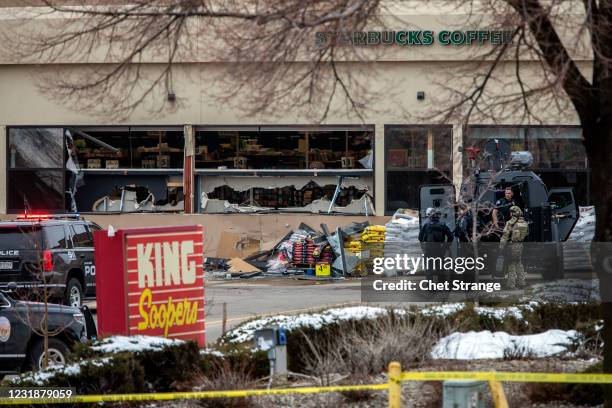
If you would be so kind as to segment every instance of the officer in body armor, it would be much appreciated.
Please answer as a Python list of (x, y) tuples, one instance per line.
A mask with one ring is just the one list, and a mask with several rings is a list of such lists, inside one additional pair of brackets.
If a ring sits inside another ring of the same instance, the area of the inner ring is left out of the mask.
[(519, 206), (514, 198), (514, 193), (511, 187), (507, 187), (504, 191), (504, 197), (496, 201), (495, 206), (492, 213), (493, 225), (497, 231), (503, 231), (505, 224), (511, 217), (510, 212), (510, 208), (513, 206)]
[(500, 244), (500, 249), (502, 254), (507, 245), (510, 248), (509, 255), (508, 270), (506, 281), (506, 285), (508, 289), (513, 289), (517, 287), (521, 288), (525, 286), (525, 273), (522, 262), (523, 243), (529, 233), (529, 228), (528, 224), (524, 218), (522, 210), (517, 206), (510, 207), (510, 214), (511, 218), (506, 222)]
[[(420, 230), (419, 237), (426, 258), (444, 258), (446, 250), (447, 244), (453, 240), (453, 235), (450, 229), (444, 223), (440, 222), (441, 212), (428, 207), (426, 214), (430, 217)], [(426, 275), (428, 280), (432, 280), (434, 275), (441, 275), (444, 271), (435, 269), (435, 262), (430, 262), (430, 267), (426, 267)]]

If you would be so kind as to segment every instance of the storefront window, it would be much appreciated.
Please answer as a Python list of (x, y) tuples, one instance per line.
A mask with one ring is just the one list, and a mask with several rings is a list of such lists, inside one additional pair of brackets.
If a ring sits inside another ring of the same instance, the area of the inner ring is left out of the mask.
[(419, 189), (421, 185), (434, 184), (446, 184), (451, 182), (452, 172), (452, 128), (444, 126), (431, 127), (399, 125), (387, 125), (385, 129), (386, 164), (385, 187), (386, 196), (385, 205), (385, 214), (391, 214), (400, 208), (417, 208), (419, 204)]
[(452, 144), (450, 127), (431, 127), (403, 126), (387, 126), (385, 129), (387, 153), (386, 162), (387, 169), (403, 170), (424, 169), (436, 169), (445, 172), (451, 171), (451, 148)]
[(75, 212), (182, 211), (184, 207), (182, 184), (184, 141), (182, 127), (172, 128), (113, 127), (79, 128), (73, 127), (37, 128), (9, 128), (7, 160), (8, 164), (7, 186), (8, 210), (14, 212), (38, 210), (54, 212)]
[(9, 152), (8, 154), (9, 168), (13, 169), (20, 168), (63, 168), (63, 137), (62, 128), (9, 128)]
[(196, 168), (233, 169), (344, 169), (371, 168), (369, 155), (372, 148), (372, 132), (366, 131), (338, 130), (311, 130), (255, 127), (226, 130), (215, 129), (198, 131), (196, 135), (197, 146), (196, 151)]
[(533, 169), (587, 169), (586, 154), (582, 142), (581, 129), (576, 127), (535, 127), (531, 128), (515, 127), (469, 127), (466, 133), (465, 146), (482, 148), (489, 139), (500, 139), (509, 142), (511, 151), (521, 151), (526, 150), (532, 153), (534, 160)]
[[(529, 151), (532, 155), (534, 160), (532, 168), (542, 179), (548, 187), (572, 187), (580, 205), (590, 205), (590, 176), (586, 154), (582, 141), (582, 133), (580, 127), (556, 127), (552, 126), (530, 127), (506, 127), (470, 126), (464, 134), (464, 147), (478, 147), (482, 149), (487, 141), (491, 139), (499, 139), (509, 141), (511, 151)], [(467, 155), (464, 155), (464, 162), (467, 163)], [(467, 175), (468, 166), (464, 166)], [(481, 164), (481, 168), (486, 166)]]
[(249, 212), (268, 211), (329, 213), (334, 212), (358, 214), (363, 213), (372, 213), (373, 169), (373, 145), (374, 133), (372, 127), (344, 126), (292, 126), (218, 126), (197, 128), (195, 161), (198, 187), (200, 192), (198, 206), (203, 213)]
[(582, 140), (580, 128), (532, 128), (527, 130), (527, 149), (534, 155), (534, 167), (540, 168), (559, 169), (584, 169), (587, 167), (586, 158), (586, 154)]
[(157, 130), (143, 131), (136, 128), (120, 128), (118, 129), (98, 129), (79, 131), (74, 132), (74, 143), (76, 147), (78, 160), (81, 168), (86, 169), (115, 169), (119, 168), (132, 169), (138, 169), (145, 168), (150, 169), (183, 168), (184, 140), (182, 131), (173, 131)]
[(26, 209), (33, 211), (60, 211), (64, 210), (64, 175), (63, 170), (43, 170), (31, 171), (19, 170), (19, 171), (9, 171), (7, 206), (9, 211), (20, 212)]
[(8, 128), (8, 146), (7, 159), (8, 163), (7, 182), (7, 209), (12, 212), (20, 212), (25, 210), (64, 211), (65, 159), (63, 128), (28, 128)]

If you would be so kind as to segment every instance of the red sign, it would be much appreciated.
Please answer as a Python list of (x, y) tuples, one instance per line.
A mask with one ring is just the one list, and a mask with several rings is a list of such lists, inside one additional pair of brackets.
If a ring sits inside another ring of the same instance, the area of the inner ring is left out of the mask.
[(161, 336), (171, 338), (196, 340), (201, 346), (205, 346), (203, 256), (203, 238), (201, 226), (167, 227), (117, 230), (112, 238), (105, 231), (95, 232), (97, 303), (99, 332), (102, 336), (116, 334)]

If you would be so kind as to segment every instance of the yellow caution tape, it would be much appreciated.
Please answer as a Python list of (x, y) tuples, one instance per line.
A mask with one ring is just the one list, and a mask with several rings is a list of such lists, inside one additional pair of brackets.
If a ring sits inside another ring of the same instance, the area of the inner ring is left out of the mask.
[(449, 372), (403, 372), (401, 377), (402, 381), (429, 381), (452, 380), (478, 380), (489, 381), (512, 382), (531, 382), (554, 383), (588, 383), (607, 384), (612, 383), (612, 374), (583, 374), (561, 373), (528, 373), (506, 372), (492, 372), (453, 371)]
[[(150, 393), (103, 395), (83, 395), (64, 399), (44, 398), (37, 399), (31, 398), (0, 398), (0, 405), (37, 404), (97, 403), (104, 402), (168, 400), (218, 398), (235, 398), (255, 396), (292, 394), (306, 394), (370, 390), (375, 391), (389, 390), (389, 383), (381, 384), (347, 385), (337, 386), (263, 389), (187, 392)], [(423, 371), (421, 372), (402, 372), (401, 377), (392, 377), (390, 382), (410, 381), (473, 380), (511, 382), (575, 383), (607, 384), (612, 383), (612, 374), (582, 374), (560, 373), (527, 373), (505, 372), (485, 372), (467, 371), (433, 372)]]
[(190, 399), (219, 398), (230, 398), (271, 395), (296, 394), (306, 394), (370, 390), (375, 391), (387, 390), (389, 386), (387, 382), (382, 384), (347, 385), (339, 386), (315, 387), (261, 389), (218, 391), (182, 392), (156, 393), (122, 394), (110, 395), (85, 395), (62, 399), (52, 398), (41, 398), (37, 399), (31, 398), (0, 398), (0, 405), (35, 404), (57, 404), (80, 403), (116, 402), (125, 401), (150, 401)]

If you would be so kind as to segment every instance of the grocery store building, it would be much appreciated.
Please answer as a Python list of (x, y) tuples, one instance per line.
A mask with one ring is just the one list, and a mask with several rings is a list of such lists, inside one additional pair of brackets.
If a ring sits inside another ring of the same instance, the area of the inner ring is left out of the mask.
[[(372, 64), (371, 87), (381, 90), (392, 87), (396, 92), (372, 101), (372, 109), (366, 108), (363, 121), (341, 109), (331, 111), (324, 123), (317, 123), (309, 116), (289, 106), (280, 107), (274, 115), (246, 117), (243, 110), (209, 100), (207, 91), (214, 86), (208, 79), (221, 74), (229, 67), (229, 62), (190, 60), (180, 61), (173, 67), (173, 94), (185, 102), (174, 112), (153, 115), (144, 110), (134, 112), (126, 121), (112, 122), (79, 112), (69, 106), (60, 105), (37, 87), (37, 77), (46, 67), (0, 61), (0, 213), (6, 218), (23, 211), (80, 212), (105, 225), (123, 226), (197, 222), (211, 227), (211, 243), (219, 241), (219, 231), (230, 231), (249, 241), (271, 242), (302, 221), (317, 226), (323, 222), (333, 227), (369, 217), (376, 223), (400, 208), (417, 208), (419, 185), (454, 182), (458, 186), (466, 172), (464, 147), (481, 146), (492, 137), (509, 141), (513, 150), (530, 150), (534, 156), (533, 168), (549, 186), (574, 186), (580, 205), (589, 205), (589, 169), (575, 115), (551, 113), (544, 124), (530, 125), (522, 122), (519, 114), (495, 124), (491, 120), (441, 124), (421, 119), (441, 93), (440, 84), (479, 44), (442, 43), (437, 33), (458, 29), (465, 16), (455, 12), (441, 16), (437, 11), (421, 9), (402, 10), (403, 28), (417, 27), (433, 31), (433, 42), (418, 47), (402, 44), (363, 46), (382, 51), (376, 63), (345, 61), (347, 69), (362, 70), (364, 64)], [(537, 61), (524, 61), (525, 76), (538, 72)], [(588, 73), (590, 60), (577, 61), (583, 70)], [(65, 69), (73, 69), (79, 65), (67, 60)]]

